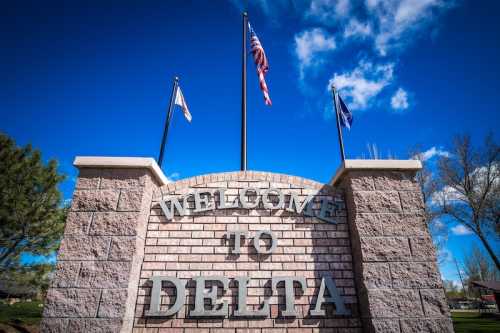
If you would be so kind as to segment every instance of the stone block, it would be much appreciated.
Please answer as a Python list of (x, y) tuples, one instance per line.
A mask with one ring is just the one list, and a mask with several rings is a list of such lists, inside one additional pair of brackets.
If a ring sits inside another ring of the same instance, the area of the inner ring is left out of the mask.
[(111, 243), (108, 259), (115, 261), (119, 260), (126, 261), (132, 260), (134, 253), (136, 253), (137, 238), (133, 236), (128, 236), (124, 237), (113, 237)]
[(391, 274), (388, 263), (362, 263), (362, 273), (363, 277), (364, 287), (369, 289), (380, 288), (392, 288)]
[(361, 237), (360, 240), (362, 260), (366, 262), (369, 261), (409, 261), (411, 257), (409, 248), (408, 239), (404, 237)]
[(419, 213), (415, 212), (410, 214), (384, 214), (380, 216), (380, 224), (382, 225), (384, 236), (427, 236), (428, 234), (426, 227), (425, 221), (425, 217), (423, 212)]
[(424, 210), (424, 206), (422, 196), (420, 191), (406, 191), (402, 192), (399, 192), (401, 200), (401, 204), (404, 212), (408, 213), (411, 212), (421, 212)]
[[(355, 227), (360, 237), (361, 236), (384, 236), (384, 229), (381, 222), (382, 217), (381, 214), (363, 213), (358, 213), (355, 217)], [(391, 214), (383, 214), (386, 215), (393, 215)]]
[(127, 289), (111, 289), (109, 290), (103, 290), (99, 307), (98, 313), (98, 317), (103, 318), (122, 318), (125, 311), (125, 307), (127, 299)]
[(389, 263), (393, 281), (394, 288), (441, 288), (441, 278), (437, 267), (434, 262), (419, 263), (417, 262), (401, 262), (397, 263)]
[(344, 182), (349, 185), (347, 186), (354, 191), (371, 191), (375, 190), (374, 182), (371, 173), (367, 172), (351, 172)]
[(436, 261), (436, 253), (434, 245), (430, 237), (410, 237), (410, 244), (412, 256), (413, 259), (419, 261)]
[(68, 318), (43, 318), (40, 323), (40, 332), (43, 333), (67, 333)]
[(101, 291), (96, 289), (62, 289), (50, 288), (47, 294), (44, 309), (44, 317), (95, 317), (97, 313), (97, 309), (99, 304), (99, 300)]
[(118, 236), (121, 235), (125, 236), (127, 235), (132, 236), (137, 234), (136, 228), (138, 223), (139, 213), (118, 212), (95, 212), (89, 232), (90, 235), (114, 235)]
[(120, 211), (140, 211), (142, 203), (142, 199), (144, 191), (143, 189), (130, 189), (126, 190), (122, 190), (121, 192), (117, 210)]
[(100, 188), (105, 189), (109, 188), (114, 189), (131, 188), (144, 187), (146, 184), (149, 177), (149, 173), (147, 170), (143, 169), (123, 168), (125, 169), (103, 169), (101, 175), (101, 181)]
[(420, 293), (422, 300), (423, 308), (426, 316), (431, 317), (449, 317), (449, 311), (445, 296), (443, 289), (421, 289)]
[(417, 290), (399, 289), (375, 289), (366, 291), (369, 304), (371, 317), (393, 318), (406, 317), (423, 317), (422, 307), (419, 294)]
[(83, 261), (78, 280), (78, 286), (81, 288), (126, 288), (128, 284), (131, 262), (99, 261), (94, 262), (90, 261), (88, 262), (84, 262)]
[[(103, 333), (120, 332), (120, 330), (122, 323), (121, 319), (107, 318), (84, 318), (80, 319), (70, 319), (67, 332), (82, 332)], [(143, 332), (149, 332), (148, 330)]]
[(64, 288), (75, 287), (77, 280), (80, 268), (80, 262), (70, 261), (58, 261), (56, 265), (52, 279), (52, 286), (56, 288)]
[(69, 211), (66, 220), (65, 230), (64, 235), (83, 235), (87, 233), (92, 217), (93, 213), (89, 212), (73, 212)]
[(58, 260), (104, 260), (107, 258), (109, 245), (110, 241), (110, 237), (104, 236), (75, 236), (69, 235), (64, 237), (61, 243)]
[(400, 333), (399, 319), (372, 319), (371, 321), (371, 325), (370, 330), (372, 333)]
[(387, 191), (406, 191), (410, 190), (415, 191), (419, 189), (414, 179), (414, 173), (403, 172), (395, 171), (386, 171), (384, 172), (379, 172), (373, 173), (373, 177), (374, 185), (376, 190)]
[(116, 210), (117, 205), (120, 192), (117, 190), (78, 190), (74, 192), (71, 209), (73, 211), (112, 211)]
[(96, 189), (99, 187), (100, 181), (100, 169), (85, 168), (81, 168), (76, 183), (76, 189)]
[(353, 207), (356, 213), (397, 213), (401, 212), (401, 205), (399, 196), (398, 192), (394, 191), (353, 191)]
[(454, 333), (453, 324), (451, 319), (425, 319), (403, 319), (400, 321), (401, 329), (401, 333)]

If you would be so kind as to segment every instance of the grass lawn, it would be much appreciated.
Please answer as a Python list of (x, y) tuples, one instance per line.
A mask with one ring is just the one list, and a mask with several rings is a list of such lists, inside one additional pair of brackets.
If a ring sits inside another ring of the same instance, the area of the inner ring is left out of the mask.
[(480, 314), (476, 312), (452, 312), (452, 316), (454, 328), (456, 333), (491, 333), (495, 332), (496, 333), (500, 332), (500, 319), (496, 318), (491, 314)]
[(38, 327), (42, 314), (42, 307), (40, 306), (41, 302), (37, 301), (31, 302), (20, 302), (12, 305), (0, 303), (0, 332), (4, 331), (9, 332), (33, 332), (38, 331)]

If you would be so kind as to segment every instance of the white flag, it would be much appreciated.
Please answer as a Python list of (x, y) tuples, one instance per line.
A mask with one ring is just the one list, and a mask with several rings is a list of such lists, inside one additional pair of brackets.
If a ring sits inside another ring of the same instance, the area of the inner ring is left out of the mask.
[(175, 99), (175, 104), (181, 107), (185, 117), (188, 121), (189, 122), (191, 122), (192, 118), (187, 105), (185, 101), (184, 97), (179, 86), (177, 88)]

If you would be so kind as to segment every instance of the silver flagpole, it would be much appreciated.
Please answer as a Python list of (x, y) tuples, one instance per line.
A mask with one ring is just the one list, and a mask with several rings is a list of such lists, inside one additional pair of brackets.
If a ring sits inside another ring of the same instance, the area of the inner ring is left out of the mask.
[(339, 145), (341, 157), (341, 161), (344, 162), (345, 160), (344, 143), (343, 145), (342, 131), (340, 123), (339, 115), (338, 100), (338, 94), (334, 85), (332, 84), (333, 103), (334, 103), (336, 118), (337, 129), (339, 141)]
[(175, 97), (179, 81), (179, 78), (176, 76), (174, 79), (169, 105), (167, 116), (165, 121), (165, 125), (161, 143), (159, 156), (157, 161), (160, 168), (161, 168), (163, 159), (165, 146), (166, 144), (169, 126), (172, 115), (173, 105), (174, 105)]
[(248, 19), (247, 12), (243, 12), (242, 15), (242, 88), (241, 111), (241, 152), (240, 171), (247, 171), (247, 107), (246, 90), (247, 64), (246, 43), (247, 33)]

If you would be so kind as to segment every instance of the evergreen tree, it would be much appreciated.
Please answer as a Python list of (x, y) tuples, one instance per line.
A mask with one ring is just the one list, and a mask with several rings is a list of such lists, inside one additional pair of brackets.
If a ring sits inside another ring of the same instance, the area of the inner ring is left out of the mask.
[(17, 147), (14, 141), (0, 132), (0, 271), (12, 270), (19, 266), (21, 254), (26, 253), (34, 255), (47, 255), (53, 253), (58, 247), (63, 232), (66, 210), (61, 207), (62, 199), (57, 185), (66, 177), (57, 173), (57, 162), (53, 159), (45, 165), (41, 158), (41, 153), (37, 150), (33, 150), (31, 146)]

